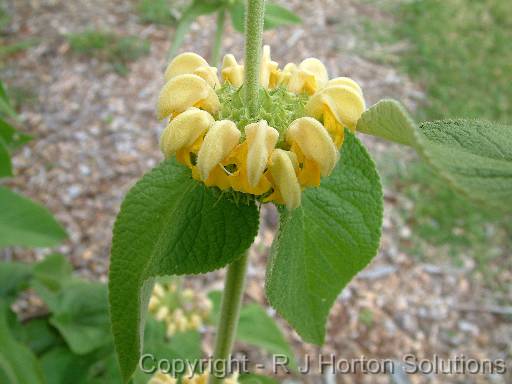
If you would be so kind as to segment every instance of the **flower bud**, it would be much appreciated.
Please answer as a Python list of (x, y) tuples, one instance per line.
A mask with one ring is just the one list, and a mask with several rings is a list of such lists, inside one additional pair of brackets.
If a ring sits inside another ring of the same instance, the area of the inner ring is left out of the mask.
[(158, 101), (158, 115), (160, 119), (173, 115), (176, 115), (191, 107), (197, 107), (205, 110), (213, 114), (216, 113), (220, 106), (218, 97), (212, 87), (210, 87), (206, 81), (197, 75), (189, 74), (183, 74), (172, 78), (165, 84), (160, 93)]
[(314, 161), (318, 164), (322, 176), (328, 176), (334, 168), (338, 159), (338, 152), (329, 134), (321, 123), (315, 119), (310, 117), (303, 117), (293, 121), (286, 132), (286, 141), (291, 145), (296, 142), (306, 159), (310, 159)]
[(197, 166), (199, 169), (202, 180), (206, 180), (214, 167), (218, 165), (221, 161), (225, 159), (239, 142), (241, 134), (234, 123), (228, 120), (220, 120), (222, 121), (217, 121), (211, 126), (206, 135), (203, 143), (198, 153), (197, 162)]
[(232, 54), (228, 54), (224, 56), (221, 73), (224, 81), (229, 83), (233, 86), (237, 88), (243, 84), (244, 78), (244, 67), (238, 64), (235, 58)]
[(219, 85), (219, 83), (216, 72), (218, 70), (214, 67), (210, 67), (206, 60), (205, 60), (200, 56), (191, 52), (186, 52), (179, 55), (172, 60), (165, 71), (164, 77), (166, 81), (183, 74), (194, 74), (204, 79), (211, 87), (215, 87)]
[(272, 153), (270, 165), (270, 171), (276, 187), (284, 202), (289, 210), (295, 209), (300, 206), (301, 196), (301, 189), (296, 174), (296, 170), (298, 167), (296, 156), (293, 152), (287, 151), (280, 149), (275, 149)]
[(269, 127), (266, 121), (263, 120), (259, 122), (246, 125), (245, 130), (246, 140), (248, 145), (247, 162), (247, 174), (249, 185), (254, 188), (259, 182), (262, 175), (266, 168), (269, 157), (277, 142), (279, 137), (279, 133), (276, 129)]
[(160, 147), (165, 156), (168, 157), (174, 154), (179, 150), (183, 148), (191, 147), (194, 143), (214, 122), (214, 118), (207, 112), (197, 108), (191, 107), (171, 120), (161, 136)]

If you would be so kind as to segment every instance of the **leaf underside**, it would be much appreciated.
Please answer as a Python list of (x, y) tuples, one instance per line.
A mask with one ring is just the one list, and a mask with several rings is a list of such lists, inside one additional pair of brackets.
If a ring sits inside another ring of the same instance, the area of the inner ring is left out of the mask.
[(340, 161), (331, 175), (323, 180), (320, 187), (304, 191), (301, 207), (291, 212), (283, 210), (278, 234), (272, 246), (270, 258), (267, 268), (266, 292), (271, 305), (289, 322), (305, 341), (322, 344), (324, 340), (326, 320), (331, 306), (340, 292), (353, 277), (368, 264), (376, 254), (380, 239), (383, 207), (380, 180), (372, 160), (359, 140), (347, 131), (345, 142), (342, 147)]
[(364, 113), (358, 123), (357, 129), (362, 132), (413, 147), (426, 162), (457, 191), (477, 202), (509, 211), (512, 210), (512, 126), (475, 120), (445, 120), (429, 122), (417, 126), (402, 106), (394, 100), (382, 100)]

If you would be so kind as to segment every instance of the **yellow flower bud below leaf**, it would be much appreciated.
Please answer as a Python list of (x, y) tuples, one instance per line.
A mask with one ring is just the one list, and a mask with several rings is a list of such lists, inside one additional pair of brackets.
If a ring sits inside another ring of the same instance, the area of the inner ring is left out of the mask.
[(222, 160), (226, 158), (239, 142), (241, 134), (234, 123), (228, 120), (222, 120), (214, 123), (210, 128), (205, 137), (202, 145), (198, 153), (197, 164), (202, 180), (206, 180), (213, 168), (219, 165)]
[(160, 93), (158, 101), (158, 115), (160, 119), (181, 113), (191, 107), (197, 107), (205, 110), (213, 114), (217, 112), (220, 106), (218, 97), (213, 88), (203, 79), (197, 75), (189, 74), (183, 74), (172, 78), (165, 84)]

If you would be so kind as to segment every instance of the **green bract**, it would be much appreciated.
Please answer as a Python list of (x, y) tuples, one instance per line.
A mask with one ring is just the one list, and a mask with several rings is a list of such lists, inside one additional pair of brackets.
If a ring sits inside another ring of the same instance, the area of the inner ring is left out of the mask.
[(284, 133), (292, 121), (301, 117), (305, 116), (304, 107), (309, 97), (305, 94), (299, 95), (287, 91), (284, 87), (280, 87), (270, 90), (260, 88), (260, 107), (255, 116), (249, 117), (245, 108), (243, 98), (244, 89), (243, 86), (238, 89), (225, 82), (217, 92), (220, 103), (220, 111), (214, 116), (216, 120), (221, 120), (225, 119), (235, 122), (238, 128), (244, 134), (243, 128), (250, 123), (254, 123), (263, 120), (267, 121), (268, 125), (278, 130), (280, 134), (280, 141), (284, 140)]

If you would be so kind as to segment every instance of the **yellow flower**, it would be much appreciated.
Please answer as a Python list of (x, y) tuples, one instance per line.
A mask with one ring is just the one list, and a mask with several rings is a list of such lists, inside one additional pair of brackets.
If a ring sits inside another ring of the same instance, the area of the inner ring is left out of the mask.
[(193, 177), (207, 185), (252, 195), (264, 202), (270, 201), (286, 205), (290, 210), (299, 207), (303, 188), (321, 185), (321, 177), (328, 177), (334, 169), (339, 158), (338, 151), (343, 142), (345, 128), (354, 131), (358, 120), (365, 109), (365, 104), (361, 88), (354, 80), (344, 77), (329, 79), (326, 67), (316, 58), (305, 59), (298, 65), (289, 62), (281, 71), (271, 58), (269, 46), (263, 48), (260, 70), (260, 85), (263, 90), (258, 116), (248, 119), (240, 91), (244, 77), (244, 66), (238, 63), (234, 56), (229, 54), (224, 57), (221, 71), (222, 83), (218, 81), (216, 69), (209, 66), (203, 58), (193, 53), (185, 53), (178, 56), (167, 67), (165, 75), (166, 83), (161, 90), (158, 102), (158, 116), (169, 120), (160, 140), (161, 149), (166, 157), (176, 156), (177, 160), (191, 169)]
[(156, 372), (149, 381), (148, 384), (177, 384), (178, 380), (168, 374), (161, 372)]

